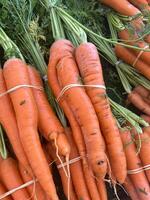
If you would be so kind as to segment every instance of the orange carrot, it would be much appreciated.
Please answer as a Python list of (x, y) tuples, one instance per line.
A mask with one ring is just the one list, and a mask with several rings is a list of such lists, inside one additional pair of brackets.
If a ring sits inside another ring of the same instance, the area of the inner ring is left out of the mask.
[[(126, 177), (126, 162), (125, 155), (123, 151), (123, 147), (120, 136), (119, 130), (113, 117), (109, 103), (108, 99), (107, 98), (105, 89), (99, 88), (91, 88), (89, 87), (85, 89), (91, 100), (97, 114), (100, 125), (101, 130), (106, 143), (108, 153), (112, 170), (115, 176), (120, 183), (123, 183)], [(89, 85), (100, 85), (104, 86), (104, 82), (103, 78), (102, 69), (97, 49), (96, 48), (92, 43), (84, 43), (79, 46), (76, 50), (76, 54), (75, 54), (77, 62), (84, 84)]]
[[(58, 170), (60, 175), (63, 188), (64, 193), (67, 198), (68, 196), (68, 178), (65, 173), (62, 167), (60, 168), (58, 168)], [(57, 166), (61, 164), (57, 157), (57, 156), (53, 148), (52, 149), (52, 145), (49, 143), (46, 144), (46, 149), (47, 151), (53, 159), (56, 162)], [(77, 200), (76, 193), (75, 193), (72, 181), (72, 178), (70, 181), (70, 187), (69, 185), (70, 192), (70, 196), (71, 200)], [(63, 160), (61, 161), (66, 161), (62, 158), (64, 157), (60, 158)], [(67, 167), (65, 167), (65, 168), (67, 172)]]
[[(126, 0), (122, 0), (120, 4), (120, 1), (116, 0), (100, 0), (100, 2), (112, 8), (116, 11), (122, 15), (128, 16), (132, 16), (133, 17), (141, 14), (140, 10), (138, 9)], [(138, 16), (138, 18), (131, 21), (131, 23), (133, 26), (134, 27), (138, 30), (139, 30), (143, 29), (144, 25), (141, 17), (139, 18)]]
[(145, 0), (129, 0), (129, 2), (136, 6), (138, 8), (142, 11), (146, 11), (149, 12), (150, 10), (150, 8), (147, 1)]
[[(80, 126), (78, 124), (69, 106), (64, 98), (62, 97), (59, 102), (59, 104), (62, 108), (65, 114), (66, 115), (72, 130), (73, 137), (79, 152), (79, 154), (82, 158), (82, 163), (83, 171), (85, 178), (88, 190), (92, 199), (93, 200), (95, 200), (95, 197), (98, 196), (98, 192), (96, 187), (96, 183), (95, 180), (91, 174), (91, 172), (89, 169), (88, 163), (86, 157), (86, 149), (83, 137)], [(55, 96), (57, 97), (60, 93), (61, 92), (61, 88), (58, 81), (57, 77), (56, 66), (59, 61), (64, 57), (70, 55), (70, 53), (73, 53), (74, 49), (70, 41), (66, 40), (59, 40), (55, 42), (54, 42), (50, 50), (50, 55), (48, 67), (48, 80), (51, 87)], [(60, 47), (61, 45), (61, 49)]]
[(148, 115), (150, 115), (150, 107), (148, 103), (144, 101), (144, 100), (136, 91), (132, 91), (128, 96), (128, 101), (132, 103), (134, 106), (144, 113)]
[(133, 200), (140, 200), (140, 199), (137, 194), (136, 190), (130, 178), (128, 177), (130, 176), (127, 176), (125, 181), (123, 185), (125, 189), (128, 193), (128, 194), (131, 198)]
[[(35, 180), (34, 184), (31, 185), (27, 187), (27, 190), (30, 195), (31, 196), (36, 199), (39, 200), (46, 200), (47, 196), (46, 198), (46, 193), (44, 191), (41, 187), (39, 183)], [(19, 170), (21, 175), (24, 182), (25, 183), (26, 183), (33, 180), (34, 178), (35, 177), (31, 177), (31, 176), (24, 168), (20, 163), (19, 166)]]
[[(134, 62), (136, 61), (137, 57), (131, 52), (126, 48), (120, 45), (116, 45), (115, 48), (115, 52), (118, 58), (122, 59), (124, 61), (128, 64), (133, 65)], [(150, 79), (150, 69), (148, 65), (144, 62), (138, 59), (134, 66), (134, 68), (135, 68), (142, 74), (147, 78)]]
[(28, 70), (31, 84), (43, 88), (43, 92), (42, 90), (37, 90), (33, 89), (33, 93), (36, 101), (39, 114), (39, 126), (40, 132), (44, 135), (47, 140), (51, 140), (55, 143), (56, 142), (58, 147), (59, 153), (64, 156), (69, 156), (70, 152), (70, 146), (64, 133), (64, 129), (63, 128), (53, 111), (49, 104), (45, 94), (41, 78), (40, 79), (40, 75), (36, 69), (30, 66), (29, 65)]
[[(142, 164), (143, 167), (149, 165), (150, 165), (150, 137), (148, 133), (147, 134), (146, 130), (143, 130), (143, 134), (140, 134), (141, 145), (140, 149), (139, 156), (141, 160)], [(150, 170), (146, 170), (145, 173), (149, 182), (150, 182)], [(136, 135), (135, 134), (136, 142), (139, 143), (139, 137), (140, 136)]]
[[(5, 186), (8, 190), (11, 190), (20, 186), (23, 184), (23, 181), (20, 174), (18, 169), (17, 162), (13, 159), (9, 157), (5, 160), (3, 160), (0, 166), (1, 181), (2, 181)], [(26, 200), (30, 198), (30, 197), (26, 189), (26, 188), (22, 189), (21, 189), (13, 193), (12, 194), (13, 199), (16, 200), (20, 199), (22, 200)]]
[(142, 118), (147, 122), (150, 123), (150, 116), (148, 115), (142, 114), (141, 117)]
[[(0, 98), (0, 111), (1, 109), (0, 116), (0, 122), (5, 130), (6, 133), (13, 148), (15, 154), (17, 158), (24, 167), (30, 172), (31, 172), (30, 166), (24, 151), (19, 137), (19, 131), (18, 129), (15, 115), (11, 100), (10, 101), (9, 95), (6, 94)], [(3, 75), (3, 72), (1, 68), (0, 70), (0, 92), (1, 94), (6, 92), (7, 90)]]
[[(141, 40), (136, 40), (138, 39), (138, 35), (135, 33), (133, 33), (133, 34), (128, 31), (128, 29), (124, 29), (124, 30), (119, 31), (119, 34), (118, 32), (120, 39), (121, 39), (128, 44), (141, 48), (146, 48), (144, 49), (148, 48), (148, 44), (145, 41)], [(139, 60), (143, 60), (141, 61), (148, 63), (146, 64), (150, 64), (150, 58), (149, 60), (150, 54), (150, 52), (146, 52), (145, 50), (145, 52), (141, 50), (130, 49), (130, 51), (136, 55), (137, 56), (139, 56)]]
[[(70, 89), (66, 91), (65, 96), (67, 101), (79, 124), (82, 128), (82, 129), (84, 136), (87, 151), (89, 162), (91, 165), (92, 169), (96, 176), (100, 177), (104, 177), (106, 173), (107, 169), (107, 162), (105, 152), (105, 147), (103, 139), (101, 134), (99, 125), (97, 117), (94, 109), (92, 104), (90, 100), (86, 94), (84, 89), (80, 87), (76, 87), (74, 88), (70, 88)], [(62, 88), (70, 84), (81, 84), (79, 80), (79, 73), (75, 62), (73, 56), (72, 58), (70, 54), (70, 57), (65, 57), (58, 63), (57, 68), (58, 78), (62, 87)], [(80, 99), (79, 103), (76, 98), (78, 97)]]
[[(3, 184), (0, 182), (0, 195), (2, 195), (6, 193), (7, 191)], [(6, 196), (8, 197), (3, 198), (3, 200), (12, 200), (11, 196)]]
[[(19, 128), (20, 138), (24, 149), (34, 173), (44, 190), (49, 196), (53, 200), (58, 200), (58, 195), (57, 197), (55, 186), (49, 168), (48, 164), (43, 151), (41, 145), (39, 137), (37, 130), (38, 118), (38, 113), (35, 100), (32, 91), (32, 89), (27, 87), (23, 87), (11, 93), (10, 96), (13, 103), (14, 108), (16, 115), (18, 126)], [(30, 85), (28, 70), (26, 64), (19, 59), (12, 58), (7, 61), (4, 65), (4, 75), (7, 87), (9, 89), (19, 85), (25, 84), (26, 85)]]
[(140, 85), (139, 85), (135, 87), (134, 90), (136, 92), (144, 98), (149, 99), (150, 101), (150, 91), (144, 87)]
[(97, 182), (97, 187), (100, 195), (100, 199), (103, 200), (108, 200), (107, 191), (106, 186), (104, 181), (100, 179), (98, 179)]
[[(124, 150), (126, 155), (127, 163), (128, 170), (132, 170), (139, 169), (142, 165), (139, 156), (137, 155), (136, 148), (132, 140), (131, 136), (130, 131), (126, 130), (127, 131), (120, 131), (120, 136), (121, 134), (122, 141), (124, 145)], [(149, 184), (144, 172), (143, 171), (135, 174), (131, 173), (129, 176), (137, 192), (137, 194), (140, 199), (141, 200), (146, 200), (150, 199), (150, 189)]]
[[(82, 166), (80, 161), (76, 162), (75, 163), (70, 165), (71, 176), (72, 178), (73, 184), (75, 188), (76, 196), (77, 194), (78, 199), (89, 200), (90, 200), (90, 199), (86, 185), (84, 178), (84, 176), (82, 170)], [(71, 150), (70, 159), (73, 159), (79, 157), (79, 155), (74, 142), (72, 136), (71, 129), (69, 128), (65, 128), (68, 139), (71, 146)], [(77, 177), (80, 177), (80, 182), (79, 179)]]

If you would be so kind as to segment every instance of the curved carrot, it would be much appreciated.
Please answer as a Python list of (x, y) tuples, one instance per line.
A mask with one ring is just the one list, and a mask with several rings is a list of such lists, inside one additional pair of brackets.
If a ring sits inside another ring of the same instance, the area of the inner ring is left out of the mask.
[[(17, 162), (13, 159), (9, 157), (5, 160), (3, 160), (0, 166), (0, 170), (1, 180), (5, 186), (8, 190), (11, 190), (20, 186), (23, 184), (23, 181), (20, 174), (18, 169)], [(27, 191), (26, 188), (23, 188), (11, 194), (14, 200), (19, 200), (17, 199), (26, 200), (30, 198), (30, 196)]]
[(133, 200), (140, 200), (140, 199), (137, 194), (136, 190), (130, 178), (128, 177), (130, 176), (127, 176), (125, 181), (123, 185), (125, 189), (128, 193), (128, 194), (131, 198)]
[(148, 103), (144, 101), (144, 100), (137, 92), (133, 91), (128, 95), (128, 101), (130, 102), (137, 108), (144, 113), (148, 115), (150, 115), (150, 107)]
[[(59, 102), (59, 104), (63, 110), (65, 114), (66, 115), (72, 130), (73, 137), (79, 152), (79, 154), (82, 158), (82, 163), (83, 171), (88, 189), (89, 192), (92, 199), (93, 200), (95, 200), (95, 196), (98, 196), (98, 191), (97, 191), (95, 179), (93, 177), (90, 172), (86, 156), (86, 149), (84, 141), (83, 136), (81, 129), (78, 124), (69, 106), (64, 98), (62, 97)], [(61, 90), (57, 77), (56, 66), (59, 61), (64, 57), (70, 55), (70, 53), (73, 53), (74, 49), (70, 41), (66, 40), (59, 40), (55, 42), (54, 42), (50, 50), (50, 55), (48, 67), (48, 79), (51, 89), (52, 87), (53, 92), (56, 97), (60, 94)], [(61, 45), (61, 49), (60, 47)]]
[[(13, 103), (14, 108), (16, 115), (20, 136), (21, 141), (26, 154), (34, 173), (43, 188), (51, 198), (53, 200), (58, 200), (58, 195), (57, 197), (55, 186), (49, 168), (48, 164), (42, 149), (39, 137), (37, 130), (38, 117), (38, 113), (35, 100), (32, 91), (32, 89), (27, 87), (23, 87), (11, 93), (10, 96)], [(19, 85), (24, 84), (30, 85), (28, 70), (26, 64), (19, 59), (12, 58), (5, 62), (3, 72), (4, 70), (4, 75), (7, 87), (9, 89)]]
[[(126, 48), (120, 45), (116, 45), (115, 48), (115, 52), (118, 58), (122, 59), (124, 61), (128, 64), (133, 65), (133, 64), (137, 58), (135, 55)], [(148, 65), (144, 62), (138, 59), (134, 66), (134, 68), (135, 68), (142, 74), (147, 78), (150, 79), (150, 69)]]
[[(63, 188), (64, 193), (67, 199), (68, 193), (68, 178), (64, 172), (63, 168), (61, 167), (62, 168), (58, 168), (59, 173), (60, 175)], [(57, 166), (61, 164), (57, 157), (57, 156), (53, 148), (52, 149), (52, 145), (49, 143), (46, 144), (46, 149), (47, 151), (53, 159), (56, 162)], [(70, 187), (69, 185), (70, 192), (70, 196), (71, 200), (77, 200), (76, 193), (75, 193), (72, 181), (72, 178), (70, 181)], [(61, 160), (65, 162), (65, 161), (62, 156)], [(67, 172), (67, 167), (65, 167), (65, 168)]]
[(43, 92), (42, 90), (37, 90), (33, 89), (33, 93), (35, 98), (39, 114), (39, 128), (41, 132), (45, 137), (48, 140), (52, 140), (52, 141), (57, 143), (58, 149), (60, 154), (67, 157), (70, 153), (70, 146), (64, 133), (64, 130), (58, 119), (54, 113), (52, 109), (49, 104), (45, 94), (44, 91), (42, 80), (41, 81), (40, 75), (36, 69), (30, 66), (28, 66), (28, 70), (31, 84), (43, 88)]
[[(75, 117), (82, 129), (84, 136), (89, 162), (95, 175), (99, 177), (103, 177), (106, 175), (107, 167), (107, 162), (105, 152), (105, 147), (103, 139), (101, 134), (99, 125), (97, 117), (94, 109), (92, 104), (90, 100), (86, 94), (83, 88), (79, 87), (75, 87), (77, 88), (70, 88), (70, 89), (66, 91), (65, 96), (67, 101), (70, 106), (73, 113), (74, 113)], [(75, 62), (73, 56), (72, 58), (70, 54), (70, 57), (65, 57), (58, 63), (57, 68), (58, 78), (62, 87), (62, 88), (70, 84), (81, 84), (79, 80), (79, 73)], [(79, 103), (76, 98), (78, 97), (80, 99)]]
[[(0, 195), (2, 195), (6, 193), (7, 191), (3, 184), (0, 182)], [(6, 196), (8, 197), (3, 198), (3, 200), (12, 200), (11, 196)]]
[[(88, 87), (90, 88), (86, 88), (87, 93), (89, 96), (91, 100), (99, 120), (101, 130), (106, 143), (108, 153), (112, 170), (112, 171), (117, 179), (120, 183), (123, 183), (126, 177), (126, 160), (125, 155), (123, 151), (123, 147), (122, 142), (120, 136), (119, 130), (113, 117), (109, 103), (108, 98), (107, 100), (106, 92), (104, 89), (98, 88), (92, 88)], [(102, 69), (97, 49), (96, 48), (92, 43), (84, 43), (79, 46), (76, 50), (76, 54), (75, 54), (77, 62), (84, 84), (89, 85), (103, 85), (104, 87), (104, 82), (103, 78)]]
[[(31, 197), (32, 197), (38, 200), (46, 200), (46, 194), (42, 188), (41, 187), (39, 183), (35, 181), (35, 183), (31, 185), (26, 188)], [(31, 176), (24, 168), (20, 163), (19, 165), (19, 171), (21, 175), (24, 182), (25, 183), (26, 183), (33, 180), (34, 177), (31, 177)]]
[[(132, 140), (131, 136), (130, 131), (126, 130), (128, 131), (120, 131), (120, 136), (121, 134), (122, 141), (124, 145), (124, 150), (126, 155), (127, 163), (128, 170), (132, 170), (139, 169), (142, 165), (139, 156), (137, 155), (136, 148)], [(140, 199), (141, 200), (146, 200), (150, 199), (150, 189), (149, 184), (144, 172), (143, 171), (135, 174), (130, 174), (129, 176), (137, 192), (138, 196)]]
[[(90, 199), (86, 185), (84, 178), (83, 172), (82, 168), (81, 163), (82, 162), (79, 161), (75, 162), (76, 163), (70, 165), (71, 176), (72, 178), (73, 184), (75, 188), (76, 194), (78, 198), (78, 199), (89, 200), (90, 200)], [(71, 130), (68, 126), (68, 128), (65, 128), (67, 137), (68, 137), (69, 142), (71, 146), (70, 160), (75, 158), (79, 157), (79, 155), (74, 142), (72, 136)], [(77, 177), (80, 177), (80, 182), (79, 179)], [(96, 196), (95, 199), (97, 199)]]
[[(19, 137), (19, 131), (17, 125), (17, 123), (13, 107), (9, 95), (8, 96), (7, 94), (1, 97), (0, 98), (0, 111), (1, 109), (0, 116), (0, 122), (5, 130), (6, 133), (13, 148), (15, 154), (17, 158), (27, 170), (31, 173), (31, 169), (23, 148)], [(0, 92), (1, 94), (6, 92), (7, 91), (6, 84), (4, 78), (2, 69), (0, 69)]]

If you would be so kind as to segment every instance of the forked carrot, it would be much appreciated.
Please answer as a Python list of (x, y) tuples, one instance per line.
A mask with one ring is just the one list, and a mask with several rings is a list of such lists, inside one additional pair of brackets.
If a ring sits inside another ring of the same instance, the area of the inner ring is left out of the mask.
[[(26, 154), (34, 173), (45, 192), (47, 193), (52, 200), (58, 200), (58, 198), (52, 176), (50, 172), (48, 164), (43, 151), (42, 148), (39, 137), (37, 129), (38, 119), (38, 113), (35, 100), (32, 91), (32, 89), (27, 87), (23, 87), (11, 93), (10, 95), (14, 108), (16, 115), (20, 136), (21, 141)], [(4, 70), (4, 75), (7, 87), (7, 89), (13, 88), (19, 85), (30, 85), (29, 76), (27, 66), (24, 62), (19, 59), (12, 58), (12, 59), (7, 60), (7, 62), (5, 62), (3, 72)]]

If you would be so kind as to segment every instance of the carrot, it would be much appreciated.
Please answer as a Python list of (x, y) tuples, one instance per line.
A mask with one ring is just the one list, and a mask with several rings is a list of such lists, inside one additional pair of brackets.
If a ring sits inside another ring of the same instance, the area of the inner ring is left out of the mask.
[[(131, 33), (126, 29), (119, 31), (118, 36), (119, 34), (120, 39), (124, 40), (125, 43), (126, 41), (126, 43), (131, 45), (134, 46), (141, 48), (148, 48), (148, 45), (145, 41), (141, 40), (136, 40), (138, 39), (138, 35), (135, 33), (133, 34)], [(149, 60), (150, 52), (146, 52), (145, 50), (145, 52), (141, 50), (141, 51), (139, 50), (131, 49), (129, 50), (137, 56), (139, 56), (139, 60), (140, 60), (147, 63), (148, 64), (150, 64), (150, 58)]]
[(100, 195), (100, 199), (103, 200), (108, 200), (107, 191), (105, 183), (103, 180), (99, 179), (98, 181), (97, 179), (97, 187)]
[[(139, 157), (136, 152), (136, 148), (132, 140), (131, 136), (130, 131), (126, 130), (127, 131), (120, 131), (120, 136), (121, 134), (122, 141), (124, 145), (124, 150), (126, 155), (127, 163), (128, 170), (132, 170), (139, 169), (142, 165)], [(135, 174), (130, 174), (129, 176), (137, 192), (137, 194), (140, 200), (146, 200), (150, 199), (150, 189), (149, 184), (144, 172), (143, 171)]]
[(56, 141), (60, 154), (67, 157), (70, 153), (70, 146), (64, 133), (64, 129), (63, 128), (53, 111), (49, 104), (45, 94), (41, 78), (40, 79), (40, 75), (36, 69), (30, 66), (29, 65), (28, 70), (31, 84), (43, 88), (43, 92), (42, 90), (37, 90), (33, 89), (33, 93), (36, 101), (39, 114), (39, 126), (40, 132), (44, 135), (47, 140), (51, 140), (55, 143)]
[[(68, 196), (68, 178), (64, 172), (63, 168), (58, 168), (59, 173), (60, 175), (63, 188), (64, 193), (67, 198)], [(56, 162), (57, 166), (61, 164), (57, 157), (57, 156), (53, 148), (52, 149), (52, 145), (49, 143), (46, 144), (46, 149), (47, 151), (53, 159)], [(70, 192), (70, 196), (71, 200), (77, 200), (76, 193), (75, 193), (72, 181), (72, 178), (70, 182), (70, 188), (69, 186)], [(64, 161), (63, 156), (62, 159), (61, 157), (62, 161)], [(67, 172), (67, 168), (65, 166), (65, 168)]]
[(144, 113), (148, 115), (150, 115), (150, 107), (148, 103), (143, 100), (143, 99), (137, 92), (133, 91), (128, 95), (128, 101), (130, 102), (137, 108)]
[[(46, 194), (42, 188), (41, 187), (39, 183), (35, 181), (35, 183), (34, 184), (27, 187), (27, 190), (30, 195), (31, 196), (37, 199), (38, 200), (46, 200)], [(26, 183), (33, 180), (34, 177), (31, 177), (31, 176), (24, 168), (20, 163), (19, 165), (19, 171), (21, 175), (24, 182), (25, 183)]]
[[(147, 165), (150, 165), (150, 137), (148, 133), (147, 134), (146, 130), (143, 130), (143, 134), (140, 134), (141, 146), (139, 154), (139, 156), (141, 160), (143, 167)], [(146, 170), (145, 173), (149, 182), (150, 182), (150, 170)], [(138, 144), (139, 141), (139, 136), (136, 133), (135, 137)]]
[[(97, 117), (94, 109), (92, 104), (90, 100), (86, 94), (83, 88), (80, 87), (76, 88), (71, 88), (70, 89), (66, 91), (65, 96), (68, 103), (69, 104), (74, 115), (79, 124), (82, 128), (83, 133), (87, 151), (89, 162), (95, 175), (99, 177), (104, 177), (106, 173), (107, 169), (107, 162), (105, 152), (105, 147), (103, 139), (101, 134), (99, 125)], [(68, 85), (73, 83), (76, 84), (81, 84), (79, 80), (79, 73), (75, 62), (73, 56), (72, 58), (70, 54), (70, 57), (65, 57), (58, 63), (57, 68), (58, 78), (62, 87), (62, 88)], [(79, 103), (76, 98), (78, 97), (80, 99)]]
[[(38, 113), (35, 100), (31, 88), (25, 87), (26, 88), (21, 88), (10, 94), (11, 99), (13, 103), (14, 108), (16, 115), (20, 136), (21, 141), (26, 154), (34, 173), (44, 190), (49, 196), (53, 200), (57, 200), (58, 198), (56, 192), (55, 186), (49, 168), (48, 164), (43, 151), (41, 145), (39, 137), (37, 130), (38, 117)], [(26, 84), (29, 85), (30, 83), (29, 79), (28, 70), (26, 64), (19, 59), (12, 58), (5, 62), (3, 71), (7, 87), (9, 89), (22, 84)]]
[[(79, 154), (82, 158), (82, 163), (83, 171), (88, 190), (92, 199), (93, 200), (98, 196), (98, 193), (95, 180), (91, 174), (91, 172), (89, 168), (86, 156), (86, 149), (81, 129), (78, 124), (70, 108), (65, 99), (65, 98), (62, 97), (59, 102), (59, 104), (63, 110), (68, 120), (71, 127), (74, 140), (79, 152)], [(51, 45), (50, 54), (48, 68), (48, 79), (50, 86), (52, 89), (55, 96), (56, 97), (60, 94), (61, 90), (57, 77), (56, 66), (59, 61), (64, 57), (70, 55), (70, 53), (73, 53), (74, 49), (70, 41), (66, 40), (59, 40), (55, 42), (54, 42), (52, 46)]]
[(137, 92), (143, 99), (147, 99), (150, 100), (150, 91), (144, 87), (140, 85), (139, 85), (135, 87), (133, 91)]
[[(1, 180), (5, 186), (8, 190), (11, 190), (20, 186), (23, 184), (23, 181), (20, 174), (18, 169), (17, 162), (13, 159), (10, 157), (4, 160), (3, 160), (0, 166), (0, 172)], [(26, 189), (24, 188), (25, 189), (21, 189), (13, 193), (12, 194), (13, 199), (16, 200), (20, 199), (22, 200), (26, 200), (30, 198), (30, 197)]]
[[(2, 195), (6, 193), (7, 191), (3, 184), (0, 182), (0, 195)], [(2, 199), (4, 200), (11, 200), (13, 199), (9, 196), (8, 196), (4, 198)]]
[(129, 2), (136, 6), (138, 8), (142, 11), (146, 11), (149, 12), (150, 10), (150, 8), (147, 1), (145, 0), (129, 0)]
[[(84, 176), (82, 170), (82, 166), (80, 161), (76, 162), (75, 163), (70, 165), (71, 176), (72, 178), (73, 184), (75, 188), (75, 191), (77, 195), (78, 199), (89, 200), (90, 200), (90, 199), (86, 185), (84, 178)], [(68, 139), (71, 146), (71, 150), (70, 159), (78, 158), (79, 156), (79, 155), (74, 142), (72, 136), (71, 130), (68, 126), (68, 128), (65, 128)], [(76, 177), (80, 177), (80, 181), (78, 178)]]
[[(22, 146), (19, 136), (19, 131), (18, 129), (15, 115), (11, 100), (10, 101), (9, 94), (8, 96), (7, 94), (1, 97), (0, 98), (0, 111), (1, 109), (0, 116), (0, 122), (5, 130), (6, 133), (13, 148), (15, 154), (17, 158), (24, 167), (31, 173), (31, 169), (28, 161)], [(0, 69), (0, 92), (1, 94), (6, 92), (7, 90), (4, 78), (2, 69)]]
[[(106, 92), (104, 89), (98, 88), (92, 88), (88, 87), (90, 88), (86, 88), (87, 93), (91, 100), (97, 114), (103, 136), (105, 140), (112, 170), (115, 176), (120, 183), (123, 183), (126, 177), (126, 162), (125, 155), (123, 151), (123, 147), (120, 136), (119, 130), (113, 117), (109, 103), (109, 102), (106, 96)], [(96, 48), (92, 43), (84, 43), (79, 46), (76, 50), (76, 54), (75, 54), (78, 65), (83, 81), (86, 85), (103, 85), (104, 87), (104, 82), (103, 78), (102, 69), (97, 49)]]
[(133, 200), (140, 200), (140, 199), (137, 194), (136, 190), (130, 178), (128, 177), (130, 176), (127, 176), (125, 181), (123, 185), (125, 189), (128, 193), (128, 194), (131, 198)]
[[(124, 61), (128, 64), (133, 65), (134, 61), (135, 63), (136, 57), (134, 54), (124, 47), (120, 45), (116, 45), (115, 48), (115, 52), (118, 58), (122, 59)], [(141, 60), (137, 60), (137, 61), (134, 66), (137, 70), (147, 78), (150, 79), (150, 69), (148, 65), (142, 61)]]
[[(139, 9), (138, 9), (126, 0), (122, 0), (120, 4), (120, 1), (116, 0), (100, 0), (100, 2), (112, 8), (116, 11), (122, 15), (129, 16), (133, 16), (131, 17), (138, 15), (142, 14), (141, 13)], [(144, 29), (143, 28), (144, 24), (143, 23), (141, 16), (140, 18), (135, 19), (131, 21), (131, 24), (138, 30)]]
[(148, 115), (142, 114), (141, 116), (146, 122), (150, 123), (150, 116)]

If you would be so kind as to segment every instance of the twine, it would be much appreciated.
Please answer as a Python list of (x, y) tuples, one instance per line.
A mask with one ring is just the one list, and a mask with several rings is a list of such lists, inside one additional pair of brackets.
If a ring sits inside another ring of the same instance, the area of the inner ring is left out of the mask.
[(65, 93), (66, 91), (72, 88), (79, 87), (85, 87), (98, 88), (106, 90), (106, 87), (103, 85), (89, 85), (91, 84), (87, 85), (75, 84), (68, 84), (70, 85), (66, 85), (61, 91), (56, 100), (57, 100), (58, 103), (62, 97)]
[(120, 63), (124, 62), (122, 60), (118, 60), (115, 64), (116, 67), (118, 67)]
[(46, 83), (48, 80), (48, 79), (47, 75), (45, 75), (44, 74), (43, 79)]
[(146, 165), (142, 167), (136, 169), (130, 170), (127, 171), (127, 173), (131, 175), (132, 174), (137, 174), (144, 171), (149, 170), (150, 170), (150, 164), (148, 165)]
[[(140, 58), (142, 55), (144, 51), (145, 50), (141, 50), (137, 56), (135, 60), (132, 65), (134, 68), (137, 62)], [(144, 48), (145, 49), (150, 47), (148, 46), (147, 44)]]
[(28, 88), (32, 88), (40, 90), (43, 90), (43, 87), (36, 86), (25, 84), (21, 84), (23, 85), (18, 85), (12, 88), (11, 88), (5, 92), (0, 94), (0, 97), (2, 97), (17, 90), (21, 88), (27, 87)]

